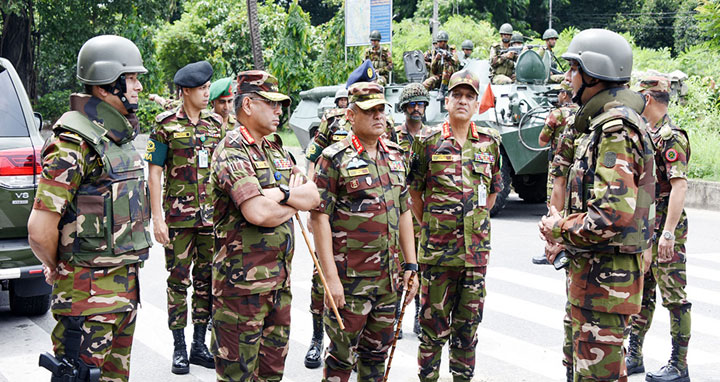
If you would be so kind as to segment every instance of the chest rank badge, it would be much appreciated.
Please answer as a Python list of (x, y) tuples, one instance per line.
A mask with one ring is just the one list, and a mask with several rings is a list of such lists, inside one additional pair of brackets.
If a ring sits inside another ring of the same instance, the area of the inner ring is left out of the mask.
[(292, 168), (292, 164), (290, 160), (283, 158), (276, 158), (272, 160), (274, 164), (276, 169), (281, 170), (287, 170)]
[(675, 149), (671, 148), (667, 150), (665, 154), (665, 157), (668, 162), (674, 162), (678, 160), (678, 153)]
[(403, 161), (399, 160), (394, 160), (389, 162), (389, 167), (391, 171), (404, 171), (404, 165)]
[(485, 163), (494, 163), (494, 157), (492, 154), (485, 152), (479, 152), (474, 154), (474, 159), (476, 162)]

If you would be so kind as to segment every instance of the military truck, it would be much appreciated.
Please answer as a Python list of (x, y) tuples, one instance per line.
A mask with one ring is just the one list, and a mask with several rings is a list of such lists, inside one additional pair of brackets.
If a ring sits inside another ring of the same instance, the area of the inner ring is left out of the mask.
[[(516, 83), (505, 85), (489, 85), (495, 100), (495, 107), (481, 114), (474, 115), (473, 120), (476, 124), (495, 128), (502, 135), (502, 170), (504, 189), (499, 195), (491, 214), (495, 215), (504, 208), (511, 186), (523, 201), (534, 203), (545, 201), (548, 157), (548, 148), (539, 148), (537, 142), (546, 117), (556, 101), (558, 92), (557, 87), (547, 83), (550, 75), (549, 54), (544, 62), (535, 51), (528, 50), (519, 55), (516, 67)], [(345, 84), (341, 85), (319, 87), (299, 93), (301, 101), (290, 116), (289, 123), (304, 150), (319, 126), (321, 117), (326, 109), (335, 107), (333, 97), (337, 89)], [(447, 116), (442, 96), (434, 89), (430, 94), (431, 101), (426, 110), (426, 125), (441, 124)], [(403, 124), (406, 116), (397, 106), (404, 84), (391, 84), (385, 87), (385, 97), (394, 107), (388, 110), (395, 124)], [(488, 60), (469, 59), (464, 67), (478, 74), (481, 80), (480, 97), (487, 91), (490, 80), (490, 66)], [(408, 78), (421, 79), (416, 73), (406, 73)], [(417, 64), (418, 70), (423, 69)]]

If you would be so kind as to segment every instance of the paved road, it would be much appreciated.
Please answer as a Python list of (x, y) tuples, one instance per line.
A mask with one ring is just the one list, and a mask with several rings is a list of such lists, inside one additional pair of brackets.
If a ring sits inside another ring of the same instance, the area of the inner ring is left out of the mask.
[[(561, 365), (561, 325), (564, 301), (564, 275), (551, 267), (532, 265), (529, 257), (541, 251), (542, 246), (538, 238), (536, 224), (543, 211), (542, 205), (528, 205), (514, 198), (500, 216), (493, 219), (493, 249), (488, 274), (484, 320), (480, 327), (476, 371), (476, 381), (510, 382), (527, 381), (539, 382), (564, 380), (564, 369)], [(689, 357), (691, 375), (694, 381), (720, 381), (720, 265), (720, 250), (717, 246), (717, 228), (720, 224), (720, 213), (689, 209), (690, 233), (688, 244), (689, 297), (693, 304), (693, 333)], [(162, 248), (157, 244), (141, 273), (142, 308), (139, 313), (132, 358), (131, 376), (134, 381), (210, 381), (214, 379), (213, 371), (193, 366), (189, 375), (180, 377), (170, 374), (170, 357), (172, 349), (172, 336), (166, 325), (165, 300), (165, 273)], [(51, 350), (49, 335), (55, 321), (50, 314), (32, 318), (15, 317), (8, 312), (7, 294), (0, 296), (0, 381), (37, 381), (49, 379), (49, 374), (37, 367), (38, 353)], [(298, 250), (295, 256), (292, 279), (293, 303), (290, 351), (287, 359), (285, 382), (320, 381), (322, 369), (308, 370), (301, 363), (312, 333), (309, 306), (310, 277), (312, 268), (310, 257), (298, 231)], [(646, 365), (649, 370), (655, 370), (665, 363), (670, 353), (669, 322), (667, 311), (660, 306), (646, 342)], [(392, 367), (391, 381), (415, 381), (417, 339), (411, 331), (413, 323), (408, 319), (404, 324), (406, 338), (400, 341)], [(445, 351), (441, 379), (450, 381)], [(637, 382), (645, 380), (642, 376), (632, 376), (629, 381)]]

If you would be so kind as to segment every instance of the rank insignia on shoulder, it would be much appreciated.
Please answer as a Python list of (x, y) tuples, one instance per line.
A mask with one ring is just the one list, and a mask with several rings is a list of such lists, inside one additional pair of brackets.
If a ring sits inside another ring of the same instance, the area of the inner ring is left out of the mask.
[(173, 134), (173, 138), (187, 138), (191, 136), (191, 133), (189, 132), (174, 132)]
[(665, 156), (666, 160), (670, 162), (674, 162), (678, 160), (678, 153), (675, 149), (671, 148), (666, 151)]
[(366, 168), (349, 169), (348, 174), (351, 176), (369, 175), (369, 169), (365, 167)]
[(281, 170), (285, 170), (292, 169), (293, 164), (290, 160), (286, 159), (280, 159), (276, 158), (272, 160), (274, 164), (276, 169)]
[(489, 163), (491, 164), (495, 162), (495, 159), (493, 155), (489, 153), (485, 152), (479, 152), (474, 154), (474, 159), (476, 162), (485, 163)]
[(391, 171), (404, 171), (405, 169), (404, 162), (400, 160), (393, 160), (388, 163)]
[(368, 163), (361, 159), (356, 157), (355, 157), (347, 164), (347, 169), (352, 169), (364, 167), (368, 165)]
[(453, 155), (447, 154), (433, 154), (431, 158), (431, 161), (453, 161)]
[(264, 169), (269, 168), (268, 162), (264, 161), (254, 161), (253, 164), (254, 168), (259, 169)]

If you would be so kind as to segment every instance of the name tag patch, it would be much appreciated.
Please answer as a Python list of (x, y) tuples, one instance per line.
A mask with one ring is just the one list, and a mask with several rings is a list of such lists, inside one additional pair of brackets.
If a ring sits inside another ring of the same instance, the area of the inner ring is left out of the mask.
[(453, 161), (453, 155), (447, 154), (433, 154), (431, 158), (431, 161)]
[(348, 172), (350, 176), (354, 176), (367, 175), (369, 174), (369, 169), (367, 168), (359, 168), (357, 169), (350, 169)]
[(266, 161), (255, 161), (257, 162), (253, 162), (253, 166), (257, 169), (265, 169), (270, 167)]
[(187, 138), (191, 136), (191, 132), (174, 132), (173, 134), (173, 138)]

